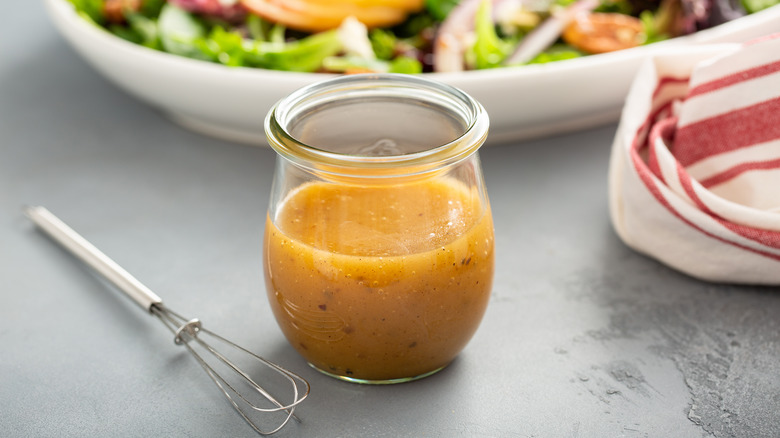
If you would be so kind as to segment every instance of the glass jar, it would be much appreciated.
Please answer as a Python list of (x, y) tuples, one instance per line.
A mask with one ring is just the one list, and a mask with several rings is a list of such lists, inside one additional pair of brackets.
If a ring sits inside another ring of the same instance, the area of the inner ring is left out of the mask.
[(477, 151), (487, 137), (489, 121), (484, 108), (470, 96), (448, 85), (408, 75), (375, 74), (343, 76), (302, 88), (277, 103), (264, 121), (268, 141), (278, 154), (264, 238), (264, 268), (267, 293), (275, 318), (291, 345), (316, 369), (340, 379), (362, 383), (393, 383), (414, 380), (434, 373), (450, 363), (476, 332), (489, 301), (494, 269), (494, 237), (491, 213)]

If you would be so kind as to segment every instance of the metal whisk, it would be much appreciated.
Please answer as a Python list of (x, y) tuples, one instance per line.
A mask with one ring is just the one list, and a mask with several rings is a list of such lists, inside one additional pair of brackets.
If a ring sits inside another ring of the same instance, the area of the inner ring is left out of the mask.
[[(226, 397), (233, 407), (255, 431), (262, 435), (270, 435), (280, 430), (293, 418), (300, 421), (294, 414), (295, 407), (308, 396), (310, 387), (307, 381), (300, 376), (273, 363), (210, 331), (204, 329), (198, 319), (187, 319), (163, 305), (159, 297), (72, 229), (43, 207), (25, 207), (24, 212), (36, 225), (73, 254), (94, 269), (146, 310), (158, 317), (173, 334), (175, 343), (186, 347)], [(246, 361), (280, 378), (281, 382), (291, 387), (292, 401), (286, 403), (280, 402), (235, 363), (239, 361), (235, 355), (240, 355)], [(281, 423), (271, 430), (263, 430), (250, 416), (255, 412), (269, 413), (278, 412), (283, 415)], [(232, 350), (231, 360), (214, 346), (216, 345)], [(219, 373), (215, 368), (223, 369), (228, 373)], [(210, 337), (209, 343), (203, 340), (204, 335)]]

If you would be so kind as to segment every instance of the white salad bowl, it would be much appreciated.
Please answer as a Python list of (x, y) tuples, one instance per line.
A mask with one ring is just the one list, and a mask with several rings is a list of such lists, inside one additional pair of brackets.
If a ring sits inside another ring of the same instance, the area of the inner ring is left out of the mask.
[[(276, 101), (300, 87), (331, 76), (326, 74), (285, 72), (241, 67), (230, 67), (186, 58), (149, 49), (123, 40), (82, 19), (67, 0), (45, 0), (50, 17), (67, 41), (95, 68), (122, 89), (162, 111), (179, 124), (195, 131), (229, 140), (259, 145), (266, 145), (263, 122), (266, 113)], [(621, 51), (544, 64), (454, 73), (425, 73), (426, 77), (459, 87), (480, 101), (487, 109), (491, 122), (490, 143), (504, 143), (581, 129), (617, 121), (633, 76), (644, 58), (677, 45), (731, 42), (741, 42), (780, 31), (780, 5), (685, 37)]]

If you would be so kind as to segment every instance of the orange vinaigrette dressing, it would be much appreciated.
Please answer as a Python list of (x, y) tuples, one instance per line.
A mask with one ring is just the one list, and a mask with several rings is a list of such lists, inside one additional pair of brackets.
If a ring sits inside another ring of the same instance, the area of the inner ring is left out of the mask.
[(442, 179), (388, 186), (341, 186), (319, 182), (307, 183), (292, 192), (279, 208), (275, 222), (267, 217), (264, 244), (266, 287), (274, 314), (284, 334), (297, 351), (315, 367), (327, 373), (355, 380), (382, 381), (425, 375), (446, 366), (470, 340), (479, 325), (489, 300), (494, 268), (494, 238), (491, 214), (478, 192), (453, 179)]

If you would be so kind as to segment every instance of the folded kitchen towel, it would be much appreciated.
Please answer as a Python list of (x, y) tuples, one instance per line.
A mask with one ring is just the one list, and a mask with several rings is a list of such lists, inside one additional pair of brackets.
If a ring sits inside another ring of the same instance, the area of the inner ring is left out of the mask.
[(725, 44), (674, 49), (646, 61), (636, 76), (626, 101), (612, 150), (609, 180), (610, 215), (616, 232), (627, 245), (689, 275), (710, 281), (753, 284), (780, 284), (780, 37), (780, 33), (741, 45)]

